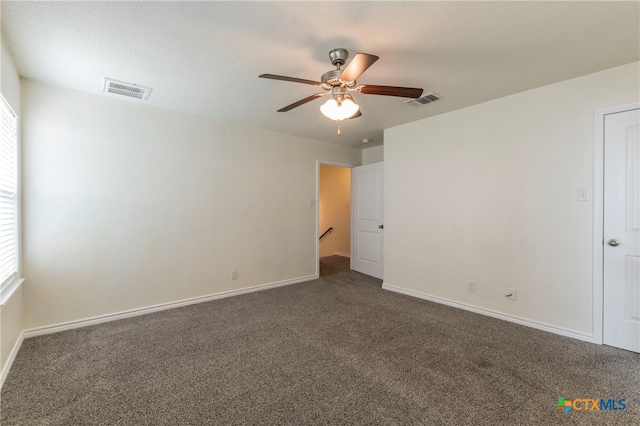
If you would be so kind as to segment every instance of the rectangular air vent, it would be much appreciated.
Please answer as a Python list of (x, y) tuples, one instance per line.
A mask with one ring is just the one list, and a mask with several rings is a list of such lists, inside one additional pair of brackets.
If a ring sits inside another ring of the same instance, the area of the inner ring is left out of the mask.
[(147, 100), (152, 90), (151, 88), (140, 86), (130, 83), (123, 82), (107, 78), (105, 78), (104, 87), (104, 92), (125, 96), (132, 98), (143, 100)]
[(419, 98), (407, 100), (405, 103), (414, 106), (421, 106), (429, 103), (434, 102), (440, 99), (440, 97), (434, 93), (427, 93)]

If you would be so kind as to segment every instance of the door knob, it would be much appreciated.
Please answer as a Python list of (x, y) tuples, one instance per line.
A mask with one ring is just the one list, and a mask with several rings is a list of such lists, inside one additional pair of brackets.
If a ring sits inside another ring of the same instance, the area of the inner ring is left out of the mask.
[(611, 239), (607, 242), (609, 246), (615, 247), (619, 246), (620, 243), (619, 240), (615, 239)]
[(384, 228), (384, 224), (383, 226), (382, 224), (378, 226), (379, 229), (383, 229)]

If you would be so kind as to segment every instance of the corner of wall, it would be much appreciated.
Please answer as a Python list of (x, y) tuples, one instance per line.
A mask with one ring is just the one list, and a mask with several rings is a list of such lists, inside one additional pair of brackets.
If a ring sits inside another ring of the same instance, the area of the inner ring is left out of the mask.
[(14, 109), (19, 113), (20, 107), (20, 78), (13, 58), (4, 39), (0, 37), (0, 64), (2, 65), (0, 68), (0, 87), (4, 96)]
[[(24, 325), (23, 314), (23, 286), (18, 286), (0, 308), (0, 389), (6, 378), (23, 340)], [(0, 71), (0, 90), (15, 111), (20, 114), (21, 105), (20, 88), (20, 78), (13, 58), (4, 39), (0, 37), (0, 60), (2, 65)], [(18, 142), (20, 145), (20, 131), (18, 131)]]

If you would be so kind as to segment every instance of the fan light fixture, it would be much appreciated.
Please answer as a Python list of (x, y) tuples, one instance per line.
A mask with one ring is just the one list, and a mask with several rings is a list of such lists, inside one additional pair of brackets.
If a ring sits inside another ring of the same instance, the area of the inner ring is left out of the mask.
[(335, 99), (331, 98), (320, 107), (322, 114), (331, 120), (338, 121), (347, 119), (353, 116), (359, 109), (359, 107), (350, 96), (346, 96), (340, 103)]

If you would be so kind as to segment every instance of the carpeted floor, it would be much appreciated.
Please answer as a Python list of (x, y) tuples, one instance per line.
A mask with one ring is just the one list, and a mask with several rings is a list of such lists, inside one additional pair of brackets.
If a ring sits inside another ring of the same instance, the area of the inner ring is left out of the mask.
[[(329, 425), (431, 425), (640, 424), (640, 355), (610, 347), (594, 345), (382, 290), (380, 281), (348, 270), (348, 259), (332, 257), (322, 259), (319, 280), (25, 340), (3, 388), (0, 418), (2, 425), (201, 425), (212, 424)], [(565, 415), (552, 407), (561, 395), (567, 399), (626, 399), (626, 411), (570, 411)]]

